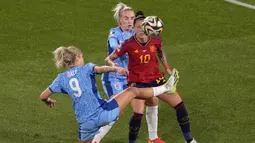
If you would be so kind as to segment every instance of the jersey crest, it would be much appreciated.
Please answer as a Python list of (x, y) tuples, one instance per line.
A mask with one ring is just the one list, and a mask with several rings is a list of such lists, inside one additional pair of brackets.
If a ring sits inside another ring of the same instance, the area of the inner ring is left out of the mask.
[(152, 53), (156, 51), (156, 49), (155, 45), (151, 45), (150, 48), (149, 46), (150, 52), (152, 52)]
[(110, 31), (109, 36), (110, 37), (114, 36), (115, 32), (114, 31)]

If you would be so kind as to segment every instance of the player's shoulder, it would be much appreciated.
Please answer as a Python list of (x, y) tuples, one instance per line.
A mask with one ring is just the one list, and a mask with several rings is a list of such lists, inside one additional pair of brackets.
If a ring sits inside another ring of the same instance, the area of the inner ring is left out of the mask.
[(62, 80), (64, 77), (65, 76), (65, 72), (61, 73), (60, 72), (57, 76), (55, 80), (62, 81)]
[(110, 28), (110, 32), (109, 36), (115, 36), (119, 35), (122, 31), (121, 31), (120, 27), (113, 27), (115, 28)]
[(130, 38), (126, 40), (120, 45), (125, 46), (126, 46), (133, 43), (134, 41), (135, 43), (135, 39), (134, 36), (131, 36)]
[(90, 69), (95, 69), (93, 68), (97, 65), (91, 62), (88, 63), (82, 66), (83, 68)]

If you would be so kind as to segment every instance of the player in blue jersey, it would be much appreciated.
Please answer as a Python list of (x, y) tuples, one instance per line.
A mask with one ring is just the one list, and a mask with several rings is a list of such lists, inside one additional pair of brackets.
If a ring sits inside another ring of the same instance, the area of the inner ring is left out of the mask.
[[(134, 12), (132, 8), (123, 3), (118, 3), (114, 9), (113, 8), (114, 15), (113, 15), (119, 26), (110, 29), (110, 33), (108, 37), (107, 43), (108, 49), (108, 55), (109, 55), (123, 42), (128, 39), (135, 34), (133, 30), (132, 31), (133, 25), (133, 21), (135, 16)], [(121, 92), (127, 88), (127, 76), (116, 73), (111, 72), (109, 73), (104, 73), (101, 78), (103, 87), (105, 92), (108, 97), (109, 98)], [(93, 141), (93, 143), (99, 143), (106, 134), (111, 128), (114, 123), (115, 122), (113, 122), (100, 129), (100, 133), (96, 135)], [(122, 56), (114, 61), (118, 66), (123, 68), (127, 68), (128, 64), (128, 58), (127, 54)]]
[[(111, 28), (107, 43), (108, 49), (108, 55), (109, 55), (123, 42), (128, 39), (135, 34), (133, 30), (132, 31), (134, 17), (135, 17), (133, 9), (122, 3), (120, 3), (116, 5), (117, 6), (113, 9), (114, 13), (114, 19), (118, 22), (119, 26), (114, 28)], [(125, 75), (121, 75), (117, 73), (104, 73), (102, 76), (102, 83), (104, 87), (105, 92), (109, 98), (113, 95), (115, 95), (121, 92), (125, 89), (127, 88), (127, 78)], [(119, 67), (127, 68), (128, 62), (128, 58), (127, 54), (122, 56), (114, 61)]]
[[(123, 42), (128, 39), (136, 33), (133, 30), (133, 23), (135, 16), (133, 9), (125, 4), (119, 2), (113, 10), (114, 12), (114, 18), (117, 22), (119, 26), (114, 28), (111, 28), (107, 43), (108, 47), (108, 56)], [(102, 84), (105, 92), (108, 98), (121, 92), (127, 88), (127, 77), (116, 73), (105, 73), (102, 77)], [(158, 122), (158, 102), (156, 97), (154, 100), (150, 100), (153, 102), (146, 102), (147, 107), (146, 108), (146, 122), (147, 120), (149, 139), (154, 140), (160, 143), (164, 143), (158, 136), (157, 132)], [(135, 102), (138, 100), (132, 100), (131, 105), (134, 112), (130, 120), (129, 125), (129, 133), (128, 138), (130, 143), (136, 139), (141, 123), (144, 110), (140, 108), (145, 106), (140, 104), (141, 103)], [(111, 128), (114, 122), (100, 129), (100, 133), (95, 136), (93, 143), (99, 143), (101, 140)], [(128, 55), (124, 53), (124, 55), (113, 61), (120, 67), (127, 68), (128, 62)], [(152, 125), (151, 122), (152, 120), (155, 120)]]
[[(133, 98), (144, 99), (152, 98), (168, 91), (173, 92), (176, 90), (176, 85), (179, 78), (177, 70), (173, 72), (167, 83), (161, 86), (150, 88), (139, 88), (131, 87), (127, 89), (110, 100), (106, 101), (100, 97), (99, 93), (96, 86), (96, 78), (95, 80), (96, 73), (117, 72), (123, 75), (129, 73), (126, 69), (118, 67), (98, 66), (92, 63), (84, 64), (83, 53), (77, 48), (72, 46), (70, 47), (60, 47), (56, 49), (53, 53), (57, 68), (63, 68), (68, 69), (64, 72), (59, 74), (49, 87), (44, 90), (40, 96), (40, 99), (44, 102), (50, 107), (54, 107), (57, 101), (49, 97), (54, 93), (63, 93), (68, 95), (71, 97), (75, 114), (79, 125), (79, 137), (80, 143), (91, 143), (92, 139), (98, 132), (100, 127), (108, 124), (118, 118), (120, 114)], [(167, 97), (162, 101), (168, 102)]]

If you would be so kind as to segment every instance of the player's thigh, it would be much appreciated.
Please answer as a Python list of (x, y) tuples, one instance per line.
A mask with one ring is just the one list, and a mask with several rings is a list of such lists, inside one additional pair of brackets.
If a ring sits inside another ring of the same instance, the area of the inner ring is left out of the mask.
[(119, 94), (116, 95), (112, 98), (115, 99), (118, 104), (120, 109), (120, 113), (123, 113), (124, 109), (128, 106), (132, 99), (133, 99), (139, 94), (139, 90), (138, 92), (137, 88), (133, 87), (130, 87), (128, 88)]
[(158, 98), (169, 104), (173, 107), (180, 103), (182, 100), (178, 93), (177, 92), (173, 94), (166, 93), (159, 95)]
[(102, 81), (103, 88), (105, 93), (108, 96), (109, 100), (112, 96), (120, 93), (127, 88), (127, 81), (125, 80), (112, 79), (114, 80), (106, 81)]
[[(134, 101), (134, 103), (131, 102), (132, 108), (133, 106), (134, 112), (136, 109), (136, 112), (141, 113), (143, 113), (144, 109), (144, 104), (146, 104), (148, 106), (154, 106), (158, 105), (158, 99), (157, 97), (153, 97), (148, 99), (147, 99), (144, 101)], [(157, 86), (157, 85), (156, 81), (154, 81), (150, 83), (138, 83), (134, 84), (135, 87), (140, 88), (148, 88)], [(141, 102), (143, 102), (143, 104), (138, 104)], [(132, 105), (133, 104), (135, 105)]]
[(99, 133), (99, 128), (101, 128), (97, 125), (98, 117), (94, 117), (96, 118), (91, 118), (90, 120), (83, 123), (79, 123), (79, 127), (78, 134), (80, 142), (88, 142), (93, 139), (95, 135)]
[[(179, 104), (182, 100), (179, 95), (178, 93), (173, 94), (165, 93), (160, 95), (157, 97), (174, 107), (175, 105)], [(160, 86), (166, 83), (167, 81), (165, 77), (160, 77), (162, 78), (159, 78), (152, 82), (148, 84), (147, 83), (147, 87), (155, 87)], [(153, 106), (158, 104), (155, 104), (159, 101), (156, 100), (148, 100), (152, 102), (150, 102), (146, 101), (146, 105), (151, 106), (149, 105)]]
[(132, 99), (131, 102), (131, 106), (133, 110), (134, 111), (132, 112), (139, 113), (143, 114), (144, 113), (145, 101), (145, 100), (136, 99)]

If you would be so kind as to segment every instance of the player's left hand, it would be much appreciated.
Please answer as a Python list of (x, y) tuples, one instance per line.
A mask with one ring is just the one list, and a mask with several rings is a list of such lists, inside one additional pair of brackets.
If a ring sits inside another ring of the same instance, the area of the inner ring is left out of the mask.
[(116, 72), (122, 75), (128, 75), (129, 73), (129, 71), (125, 68), (117, 67), (117, 68)]
[(53, 98), (48, 98), (45, 102), (45, 104), (51, 108), (56, 106), (56, 100), (52, 99)]
[(172, 71), (169, 69), (166, 70), (166, 71), (169, 76), (173, 75), (172, 74)]

